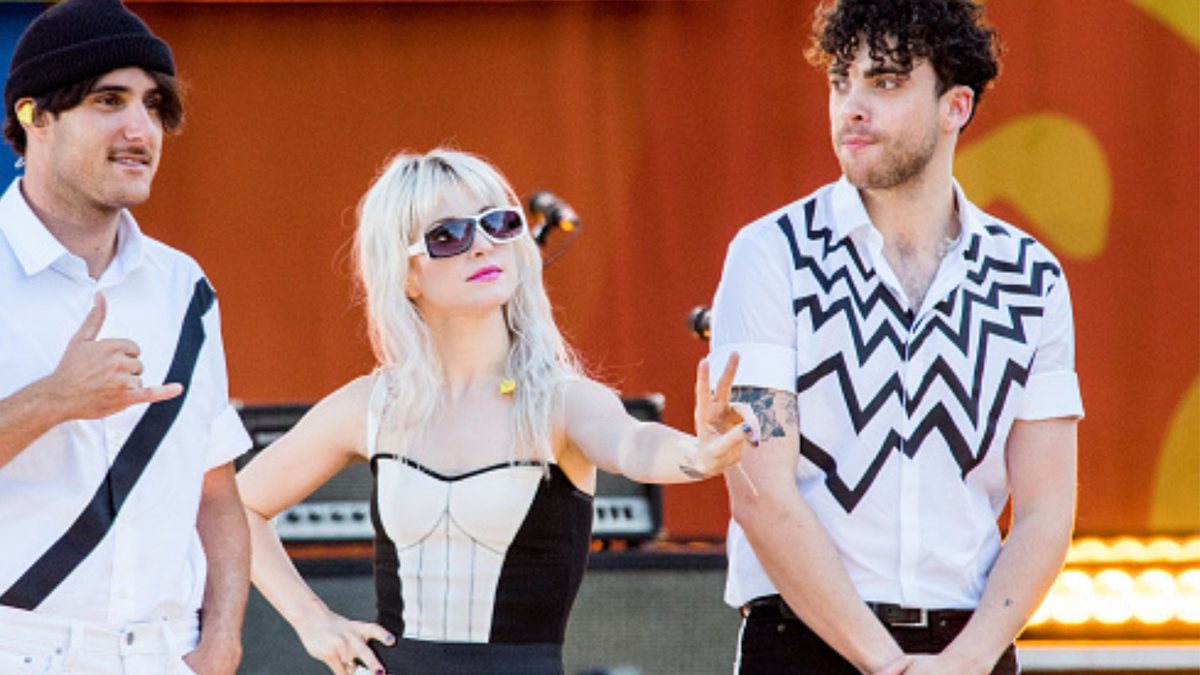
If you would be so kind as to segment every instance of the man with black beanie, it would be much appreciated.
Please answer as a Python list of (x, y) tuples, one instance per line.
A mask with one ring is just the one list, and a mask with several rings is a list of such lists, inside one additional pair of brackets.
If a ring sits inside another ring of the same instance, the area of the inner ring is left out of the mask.
[(231, 461), (251, 445), (227, 395), (227, 379), (215, 293), (193, 259), (143, 234), (127, 209), (147, 200), (161, 154), (163, 134), (178, 131), (183, 115), (171, 49), (117, 0), (68, 0), (45, 11), (28, 26), (16, 47), (4, 93), (4, 135), (22, 158), (26, 171), (0, 198), (0, 542), (0, 673), (156, 674), (161, 673), (233, 674), (241, 657), (240, 628), (248, 590), (248, 537)]

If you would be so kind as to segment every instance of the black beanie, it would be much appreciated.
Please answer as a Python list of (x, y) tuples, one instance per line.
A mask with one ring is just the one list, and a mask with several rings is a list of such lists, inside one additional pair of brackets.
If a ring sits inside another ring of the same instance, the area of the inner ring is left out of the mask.
[(15, 102), (24, 97), (34, 97), (125, 67), (136, 67), (173, 76), (175, 72), (171, 50), (165, 42), (153, 34), (142, 20), (123, 6), (119, 0), (68, 0), (48, 9), (32, 21), (21, 36), (14, 52), (4, 93), (5, 115), (12, 116)]

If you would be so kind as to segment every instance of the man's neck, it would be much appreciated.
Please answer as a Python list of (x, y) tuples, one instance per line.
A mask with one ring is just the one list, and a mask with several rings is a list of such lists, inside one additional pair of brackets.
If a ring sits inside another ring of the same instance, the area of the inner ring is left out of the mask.
[(944, 169), (931, 162), (927, 171), (900, 186), (882, 190), (860, 189), (860, 194), (871, 221), (884, 237), (885, 246), (903, 245), (924, 252), (936, 252), (944, 240), (956, 238), (959, 233), (956, 201), (949, 164)]
[(27, 178), (20, 183), (23, 196), (31, 209), (47, 229), (68, 251), (84, 260), (91, 278), (98, 279), (115, 257), (121, 210), (88, 208), (83, 206), (78, 199), (71, 199), (45, 181)]
[(886, 190), (859, 190), (872, 222), (884, 237), (883, 255), (904, 291), (910, 310), (919, 311), (951, 242), (959, 236), (960, 229), (949, 161), (940, 164), (934, 161), (917, 177), (901, 186)]

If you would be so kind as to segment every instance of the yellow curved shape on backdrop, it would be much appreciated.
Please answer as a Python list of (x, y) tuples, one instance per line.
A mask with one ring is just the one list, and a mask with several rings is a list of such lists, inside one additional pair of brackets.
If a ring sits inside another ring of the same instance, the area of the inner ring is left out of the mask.
[(1112, 178), (1106, 157), (1098, 140), (1084, 125), (1068, 117), (1057, 114), (1032, 114), (1017, 118), (962, 149), (956, 160), (955, 174), (969, 197), (986, 210), (989, 202), (1002, 200), (1019, 209), (1037, 231), (1032, 232), (1059, 254), (1076, 259), (1093, 258), (1102, 252), (1107, 238), (1112, 201)]
[(1150, 525), (1154, 531), (1200, 532), (1200, 376), (1193, 381), (1172, 416), (1165, 441), (1161, 451), (1151, 504)]
[(1186, 40), (1194, 47), (1200, 50), (1200, 0), (1130, 0), (1128, 1), (1167, 26)]

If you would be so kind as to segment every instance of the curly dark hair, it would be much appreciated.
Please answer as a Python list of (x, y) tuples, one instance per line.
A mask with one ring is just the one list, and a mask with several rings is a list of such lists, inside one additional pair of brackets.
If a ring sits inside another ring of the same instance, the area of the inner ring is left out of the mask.
[(936, 73), (938, 97), (953, 86), (963, 85), (972, 88), (976, 107), (989, 83), (999, 74), (1001, 47), (997, 31), (983, 21), (982, 8), (971, 0), (823, 0), (816, 12), (813, 28), (813, 42), (805, 54), (812, 64), (826, 69), (846, 66), (854, 60), (860, 48), (860, 40), (865, 39), (871, 59), (878, 65), (888, 61), (905, 71), (911, 70), (914, 59), (927, 59)]

